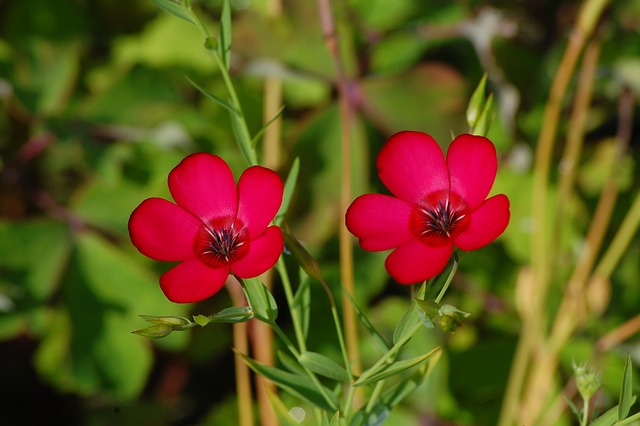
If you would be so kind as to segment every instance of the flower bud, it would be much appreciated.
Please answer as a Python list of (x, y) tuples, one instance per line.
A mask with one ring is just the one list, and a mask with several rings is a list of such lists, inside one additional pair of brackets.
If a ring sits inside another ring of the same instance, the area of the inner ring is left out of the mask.
[(576, 384), (580, 394), (584, 400), (589, 400), (601, 386), (601, 378), (599, 372), (587, 364), (586, 363), (578, 364), (573, 363), (572, 365), (575, 375)]
[(144, 329), (138, 330), (133, 331), (132, 333), (145, 337), (157, 339), (158, 338), (166, 337), (168, 335), (174, 330), (170, 325), (164, 324), (157, 324), (150, 327)]

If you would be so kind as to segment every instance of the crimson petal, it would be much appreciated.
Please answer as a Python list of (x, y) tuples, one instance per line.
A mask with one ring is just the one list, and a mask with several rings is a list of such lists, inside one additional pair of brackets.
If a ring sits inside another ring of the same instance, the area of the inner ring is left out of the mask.
[(422, 200), (428, 195), (435, 192), (447, 191), (449, 187), (449, 178), (442, 150), (436, 141), (430, 136), (422, 132), (405, 131), (393, 135), (383, 147), (377, 159), (377, 166), (380, 178), (389, 190), (397, 197), (414, 204)]
[(160, 281), (160, 285), (163, 292), (170, 301), (178, 303), (191, 303), (203, 300), (217, 293), (223, 286), (229, 274), (229, 268), (213, 268), (206, 265), (194, 257), (183, 262), (174, 267), (161, 276)]
[(356, 198), (347, 211), (345, 220), (348, 230), (358, 238), (363, 249), (371, 251), (380, 251), (398, 247), (412, 237), (409, 226), (410, 218), (413, 207), (406, 202), (390, 196), (377, 194), (366, 194)]
[(501, 194), (488, 199), (475, 211), (469, 216), (469, 225), (456, 238), (454, 242), (456, 246), (463, 250), (469, 251), (478, 249), (488, 244), (497, 238), (506, 228), (510, 219), (509, 200), (505, 195)]
[(485, 137), (464, 134), (457, 137), (451, 144), (448, 150), (446, 159), (450, 177), (450, 191), (462, 197), (470, 210), (474, 210), (483, 203), (489, 193), (494, 182), (497, 170), (497, 160), (495, 147), (491, 141)]
[(233, 175), (228, 165), (219, 157), (205, 153), (196, 153), (185, 158), (169, 173), (169, 188), (172, 195), (177, 204), (185, 208), (203, 220), (209, 222), (219, 218), (234, 217), (236, 212), (236, 189)]
[(248, 278), (255, 277), (265, 272), (275, 264), (282, 253), (284, 245), (282, 234), (280, 228), (271, 225), (262, 235), (248, 243), (249, 245), (247, 253), (241, 259), (234, 263), (231, 267), (234, 273), (241, 278)]
[(182, 261), (194, 255), (194, 241), (198, 231), (202, 225), (201, 221), (183, 208), (164, 199), (158, 198), (149, 198), (141, 203), (132, 213), (128, 225), (129, 231), (132, 243), (145, 256), (161, 261)]
[(405, 284), (412, 284), (422, 282), (435, 276), (443, 270), (452, 254), (453, 248), (451, 243), (447, 243), (443, 245), (427, 245), (417, 239), (413, 239), (394, 250), (387, 258), (385, 264), (386, 268), (389, 273), (398, 283)]
[(249, 234), (249, 238), (254, 238), (263, 233), (278, 211), (282, 202), (283, 194), (283, 183), (279, 176), (273, 171), (263, 167), (257, 166), (253, 166), (246, 170), (241, 176), (238, 183), (238, 207), (237, 218), (246, 228)]

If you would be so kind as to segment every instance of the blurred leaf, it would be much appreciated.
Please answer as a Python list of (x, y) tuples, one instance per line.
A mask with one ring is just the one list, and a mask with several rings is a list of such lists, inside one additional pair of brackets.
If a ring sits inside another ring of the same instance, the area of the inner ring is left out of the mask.
[(474, 91), (469, 101), (466, 113), (467, 123), (471, 129), (476, 125), (479, 116), (481, 115), (484, 108), (486, 97), (485, 93), (486, 89), (487, 74), (485, 73)]
[(391, 8), (385, 0), (352, 0), (351, 4), (358, 16), (369, 26), (377, 30), (381, 30), (393, 28), (399, 25), (414, 12), (417, 6), (416, 2), (412, 0), (396, 0)]
[[(417, 366), (427, 361), (432, 356), (442, 350), (438, 347), (425, 354), (407, 360), (397, 361), (389, 365), (381, 365), (376, 371), (370, 372), (368, 370), (364, 372), (360, 379), (355, 381), (353, 385), (362, 386), (374, 383), (394, 375), (399, 374)], [(362, 377), (366, 377), (363, 381)]]
[(300, 283), (295, 293), (292, 307), (298, 310), (299, 316), (299, 320), (305, 340), (308, 336), (311, 314), (311, 289), (309, 277), (299, 267), (300, 275)]
[(311, 371), (318, 374), (343, 383), (349, 382), (350, 378), (345, 368), (329, 358), (319, 353), (307, 351), (301, 354), (298, 361)]
[(619, 159), (619, 152), (618, 141), (614, 138), (609, 138), (601, 141), (596, 145), (595, 149), (584, 165), (579, 169), (578, 176), (578, 182), (582, 190), (592, 196), (597, 196), (603, 189), (610, 177), (611, 171), (615, 169), (615, 180), (618, 184), (621, 191), (627, 190), (632, 186), (634, 178), (633, 176), (634, 164), (633, 158), (627, 155)]
[(144, 337), (156, 339), (165, 337), (169, 335), (173, 330), (172, 326), (165, 324), (156, 324), (146, 328), (133, 331), (132, 333)]
[(355, 417), (351, 424), (353, 425), (374, 426), (381, 426), (388, 418), (391, 413), (389, 407), (382, 403), (376, 403), (371, 410), (367, 410), (368, 405), (364, 407), (359, 411), (357, 412)]
[(627, 354), (624, 370), (623, 380), (621, 385), (619, 401), (618, 421), (626, 419), (629, 414), (634, 399), (632, 394), (633, 390), (633, 369), (631, 359), (629, 354)]
[(71, 239), (66, 225), (58, 222), (45, 220), (33, 220), (28, 222), (6, 222), (0, 221), (0, 284), (0, 291), (8, 296), (14, 303), (29, 304), (36, 302), (42, 302), (52, 295), (61, 278), (71, 253)]
[(244, 284), (243, 287), (245, 291), (247, 299), (254, 313), (256, 318), (264, 322), (270, 323), (276, 320), (278, 315), (278, 308), (275, 300), (265, 285), (257, 278), (249, 278), (243, 280)]
[(427, 46), (427, 41), (423, 40), (416, 36), (414, 32), (401, 32), (389, 34), (382, 40), (373, 47), (371, 62), (371, 67), (375, 70), (377, 74), (389, 74), (403, 72), (407, 70), (419, 60)]
[[(311, 383), (307, 376), (293, 374), (258, 362), (235, 350), (237, 356), (241, 357), (248, 366), (258, 374), (263, 376), (287, 392), (325, 410), (335, 411), (337, 407), (337, 401), (333, 400), (330, 405), (316, 388)], [(327, 394), (332, 395), (329, 391), (325, 389)]]
[(450, 142), (450, 129), (466, 129), (462, 116), (467, 103), (464, 80), (456, 70), (446, 65), (427, 64), (416, 67), (405, 73), (384, 78), (370, 79), (363, 82), (362, 87), (366, 103), (364, 110), (367, 116), (375, 125), (392, 133), (404, 129), (410, 129), (427, 132), (444, 146)]
[(589, 424), (589, 426), (613, 426), (617, 421), (618, 414), (619, 410), (619, 406), (615, 406), (607, 411)]

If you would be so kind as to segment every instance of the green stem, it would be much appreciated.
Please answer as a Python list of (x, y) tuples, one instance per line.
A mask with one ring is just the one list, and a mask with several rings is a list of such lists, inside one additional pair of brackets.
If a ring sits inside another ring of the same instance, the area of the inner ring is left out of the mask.
[[(220, 71), (233, 107), (234, 107), (236, 116), (233, 125), (237, 125), (239, 144), (242, 152), (246, 160), (250, 165), (254, 165), (258, 164), (256, 153), (252, 146), (252, 139), (247, 125), (245, 116), (227, 67), (217, 50), (208, 48), (207, 50), (213, 57)], [(195, 25), (207, 41), (211, 39), (211, 35), (196, 13), (190, 7), (186, 9)]]
[(276, 268), (281, 278), (290, 313), (296, 339), (298, 346), (302, 352), (306, 351), (306, 340), (302, 328), (300, 317), (300, 313), (294, 302), (294, 296), (289, 276), (282, 258), (281, 256), (276, 265)]
[(588, 424), (588, 417), (590, 401), (588, 398), (583, 398), (583, 410), (582, 417), (581, 426), (587, 426)]
[(454, 262), (446, 281), (438, 295), (434, 301), (435, 303), (439, 303), (441, 301), (449, 287), (457, 271), (458, 267), (458, 258), (456, 253), (454, 252), (453, 256), (454, 260)]

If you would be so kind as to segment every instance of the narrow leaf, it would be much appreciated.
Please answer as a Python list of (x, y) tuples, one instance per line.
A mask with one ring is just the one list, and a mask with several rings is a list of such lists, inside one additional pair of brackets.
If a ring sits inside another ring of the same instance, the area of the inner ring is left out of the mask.
[(485, 73), (482, 78), (471, 97), (468, 106), (466, 113), (467, 121), (470, 128), (475, 128), (478, 118), (482, 111), (485, 103), (485, 95), (487, 76)]
[(153, 0), (154, 4), (163, 10), (192, 24), (194, 23), (188, 11), (179, 4), (173, 1), (169, 0)]
[(481, 115), (478, 119), (476, 124), (473, 128), (472, 132), (478, 135), (485, 136), (488, 132), (491, 126), (494, 116), (494, 107), (493, 94), (490, 94), (487, 100), (484, 108)]
[(258, 278), (252, 278), (248, 279), (245, 279), (243, 285), (247, 299), (256, 318), (267, 323), (275, 321), (278, 315), (278, 308), (275, 300), (265, 285)]
[(301, 364), (313, 372), (323, 376), (343, 383), (348, 382), (351, 380), (345, 368), (329, 358), (319, 353), (307, 351), (301, 354), (298, 360)]
[(283, 112), (285, 107), (284, 108), (284, 104), (275, 115), (275, 116), (262, 126), (262, 127), (256, 134), (252, 139), (252, 140), (251, 144), (254, 149), (262, 136), (265, 132), (267, 128), (281, 116)]
[(246, 364), (256, 373), (268, 379), (285, 391), (318, 407), (333, 412), (337, 410), (338, 404), (333, 395), (326, 389), (326, 393), (332, 396), (333, 400), (327, 401), (323, 396), (307, 377), (290, 373), (277, 368), (265, 365), (254, 360), (241, 353), (235, 351), (237, 356), (241, 357)]
[(163, 324), (168, 325), (172, 327), (178, 327), (185, 326), (191, 323), (187, 318), (176, 316), (158, 316), (142, 315), (138, 315), (142, 318), (147, 322), (154, 324)]
[(292, 165), (284, 185), (284, 190), (282, 203), (278, 212), (276, 215), (275, 220), (276, 225), (280, 225), (284, 219), (285, 214), (287, 213), (296, 186), (299, 173), (300, 166), (300, 162), (298, 157), (296, 157)]
[(383, 353), (387, 353), (390, 348), (387, 342), (384, 337), (380, 334), (364, 313), (350, 294), (343, 287), (343, 294), (347, 296), (347, 298), (351, 304), (361, 322), (369, 332), (374, 339), (374, 343), (380, 348)]
[(378, 371), (371, 373), (367, 371), (363, 374), (363, 378), (366, 372), (366, 380), (357, 380), (353, 383), (357, 386), (362, 386), (380, 381), (389, 377), (406, 371), (423, 363), (440, 350), (439, 346), (426, 354), (406, 360), (396, 362), (389, 365), (383, 365), (378, 368)]
[(294, 374), (301, 375), (306, 374), (305, 371), (296, 359), (291, 356), (287, 353), (279, 350), (276, 352), (276, 356), (280, 364), (290, 372)]
[(300, 268), (300, 284), (295, 294), (292, 306), (297, 310), (298, 315), (298, 319), (300, 323), (304, 338), (307, 339), (310, 324), (311, 308), (310, 310), (311, 300), (311, 290), (309, 282), (309, 278)]
[(617, 421), (618, 414), (619, 410), (619, 406), (615, 406), (607, 411), (589, 424), (589, 426), (613, 426)]
[(257, 164), (256, 154), (251, 146), (251, 142), (247, 132), (240, 130), (247, 126), (239, 112), (232, 112), (230, 115), (233, 133), (243, 155), (248, 164), (253, 165)]
[(397, 385), (384, 392), (381, 397), (382, 401), (386, 403), (391, 409), (401, 402), (404, 398), (410, 394), (428, 378), (437, 364), (442, 355), (442, 351), (437, 351), (427, 362), (418, 369), (418, 371), (406, 378)]
[(625, 364), (623, 377), (620, 394), (619, 401), (618, 421), (625, 419), (628, 415), (630, 411), (632, 405), (633, 394), (632, 396), (633, 388), (633, 375), (631, 359), (628, 353)]
[(203, 87), (190, 78), (191, 77), (186, 76), (186, 78), (189, 82), (192, 85), (201, 93), (218, 105), (226, 109), (233, 114), (238, 114), (235, 108), (227, 102), (223, 100), (219, 97), (209, 92)]
[(330, 425), (328, 426), (339, 426), (340, 424), (340, 413), (338, 410), (333, 416), (330, 422)]
[(231, 35), (232, 27), (230, 1), (228, 0), (223, 0), (222, 12), (220, 22), (220, 32), (219, 37), (220, 41), (219, 46), (219, 53), (227, 69), (230, 69)]

